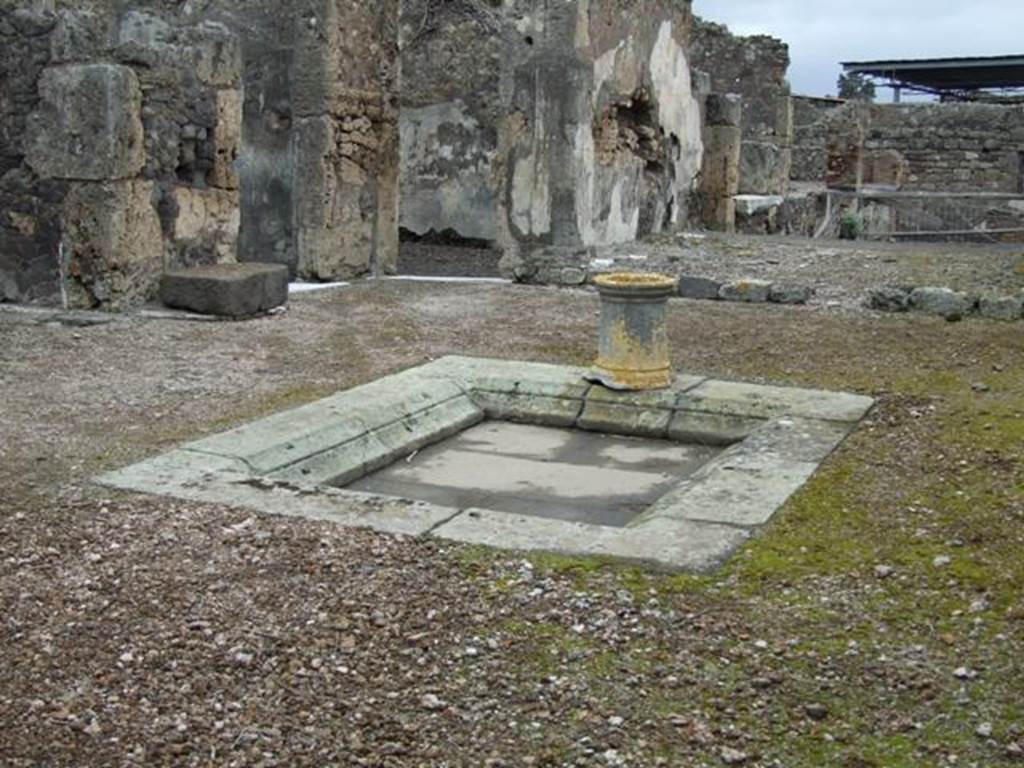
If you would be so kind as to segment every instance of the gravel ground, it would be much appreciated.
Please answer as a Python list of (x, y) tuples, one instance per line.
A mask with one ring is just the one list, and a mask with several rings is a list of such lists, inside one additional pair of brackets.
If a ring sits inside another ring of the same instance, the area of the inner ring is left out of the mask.
[(881, 400), (872, 416), (763, 533), (717, 575), (696, 577), (586, 560), (482, 550), (98, 489), (88, 479), (192, 439), (451, 353), (577, 364), (590, 360), (596, 326), (597, 300), (589, 293), (514, 286), (452, 286), (387, 282), (297, 297), (286, 314), (245, 323), (196, 323), (128, 318), (92, 328), (40, 323), (37, 315), (0, 311), (0, 765), (635, 766), (995, 766), (1024, 764), (1024, 455), (1024, 354), (1019, 325), (786, 308), (674, 302), (669, 314), (678, 365), (693, 373), (869, 392)]

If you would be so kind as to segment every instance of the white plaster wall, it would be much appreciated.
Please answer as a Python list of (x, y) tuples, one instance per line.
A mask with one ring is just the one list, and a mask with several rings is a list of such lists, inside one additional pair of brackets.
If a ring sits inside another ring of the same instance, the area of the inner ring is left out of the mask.
[(700, 170), (704, 149), (703, 145), (700, 106), (693, 89), (690, 65), (685, 51), (673, 37), (673, 22), (666, 21), (661, 26), (657, 40), (651, 54), (650, 65), (651, 78), (659, 108), (659, 118), (666, 131), (675, 134), (680, 140), (679, 155), (676, 159), (676, 203), (673, 207), (673, 223), (677, 223), (682, 202), (695, 187)]

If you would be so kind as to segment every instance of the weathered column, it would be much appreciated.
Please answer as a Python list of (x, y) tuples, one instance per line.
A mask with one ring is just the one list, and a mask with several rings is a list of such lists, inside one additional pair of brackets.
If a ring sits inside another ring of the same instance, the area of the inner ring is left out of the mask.
[(705, 154), (700, 186), (703, 205), (702, 217), (704, 225), (710, 229), (731, 232), (735, 232), (735, 196), (738, 192), (740, 155), (742, 142), (742, 101), (739, 95), (711, 94), (707, 97), (705, 111)]
[(671, 385), (673, 378), (666, 321), (667, 299), (676, 292), (677, 280), (666, 275), (634, 273), (618, 273), (597, 277), (594, 282), (600, 292), (602, 310), (600, 328), (599, 357), (587, 378), (614, 390), (629, 391), (662, 389)]

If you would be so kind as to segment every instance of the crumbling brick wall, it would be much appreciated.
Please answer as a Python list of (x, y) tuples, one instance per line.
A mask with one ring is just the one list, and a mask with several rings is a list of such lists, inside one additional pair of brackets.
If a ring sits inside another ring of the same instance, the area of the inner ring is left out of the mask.
[(59, 302), (76, 307), (125, 308), (150, 296), (164, 268), (241, 259), (287, 263), (294, 273), (313, 278), (337, 278), (393, 268), (397, 253), (397, 0), (371, 4), (347, 0), (317, 0), (298, 6), (284, 0), (238, 0), (183, 4), (156, 0), (37, 3), (24, 1), (0, 5), (0, 300)]
[(844, 105), (845, 101), (837, 99), (802, 96), (793, 96), (793, 113), (794, 135), (790, 179), (794, 181), (823, 183), (826, 175), (828, 133), (826, 120), (830, 114)]
[(733, 35), (725, 26), (695, 19), (690, 52), (693, 68), (709, 77), (711, 92), (722, 94), (739, 94), (743, 101), (742, 129), (743, 141), (741, 152), (739, 194), (780, 195), (787, 191), (792, 159), (793, 117), (787, 73), (790, 62), (788, 46), (781, 41), (767, 36), (744, 37)]

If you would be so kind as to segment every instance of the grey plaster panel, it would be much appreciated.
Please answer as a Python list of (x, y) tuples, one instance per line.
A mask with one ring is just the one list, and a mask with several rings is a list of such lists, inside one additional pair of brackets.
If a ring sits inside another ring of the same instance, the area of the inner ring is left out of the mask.
[(864, 417), (874, 404), (873, 399), (852, 394), (724, 381), (710, 380), (685, 395), (680, 402), (681, 409), (750, 417), (771, 418), (788, 415), (804, 418), (830, 420), (844, 422), (855, 422)]
[(438, 537), (462, 542), (517, 550), (558, 552), (587, 556), (601, 556), (656, 563), (665, 567), (704, 570), (712, 568), (749, 537), (749, 533), (733, 527), (680, 521), (661, 521), (645, 529), (622, 529), (487, 510), (467, 510), (441, 526), (432, 533)]

